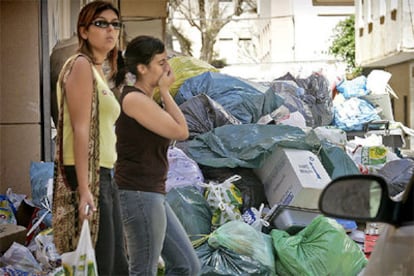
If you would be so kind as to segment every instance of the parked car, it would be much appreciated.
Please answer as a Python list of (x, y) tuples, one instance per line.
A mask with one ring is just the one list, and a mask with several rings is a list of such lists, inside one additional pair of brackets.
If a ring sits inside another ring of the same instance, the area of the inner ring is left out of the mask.
[(361, 273), (361, 275), (414, 275), (414, 174), (403, 192), (401, 199), (397, 201), (390, 198), (388, 192), (387, 183), (382, 177), (374, 175), (349, 175), (337, 178), (329, 183), (322, 192), (319, 201), (319, 209), (326, 216), (338, 218), (348, 219), (360, 222), (382, 222), (385, 226), (381, 232), (379, 237), (371, 254), (367, 265)]

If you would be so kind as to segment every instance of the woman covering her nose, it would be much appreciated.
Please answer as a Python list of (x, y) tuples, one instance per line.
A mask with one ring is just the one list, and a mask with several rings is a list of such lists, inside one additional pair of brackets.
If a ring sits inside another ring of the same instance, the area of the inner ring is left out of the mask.
[[(156, 275), (160, 255), (165, 262), (166, 275), (197, 275), (200, 269), (199, 260), (183, 227), (166, 200), (166, 182), (168, 167), (167, 150), (172, 140), (186, 140), (189, 135), (187, 124), (184, 116), (169, 92), (169, 88), (175, 79), (167, 60), (167, 54), (163, 42), (156, 38), (148, 36), (139, 36), (132, 40), (128, 45), (125, 52), (125, 67), (118, 79), (122, 79), (128, 71), (137, 77), (134, 86), (125, 86), (122, 91), (120, 99), (121, 105), (121, 114), (116, 123), (116, 127), (118, 160), (115, 169), (115, 178), (120, 189), (121, 209), (129, 256), (129, 269), (130, 275)], [(162, 107), (152, 98), (157, 86), (163, 103)]]

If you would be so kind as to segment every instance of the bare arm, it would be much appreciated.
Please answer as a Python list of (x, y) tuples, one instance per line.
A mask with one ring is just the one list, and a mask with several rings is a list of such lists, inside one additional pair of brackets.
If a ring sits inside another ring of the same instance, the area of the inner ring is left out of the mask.
[(84, 212), (86, 205), (90, 205), (92, 210), (96, 210), (93, 200), (93, 196), (90, 191), (89, 187), (88, 172), (88, 147), (91, 109), (93, 85), (93, 79), (90, 62), (84, 57), (79, 57), (75, 62), (66, 82), (66, 96), (69, 114), (73, 131), (74, 139), (74, 153), (78, 184), (78, 192), (80, 197), (79, 208), (79, 216), (82, 221), (85, 217)]
[(162, 109), (158, 104), (148, 97), (140, 93), (131, 93), (126, 96), (122, 102), (123, 108), (126, 114), (134, 119), (146, 128), (159, 135), (172, 140), (184, 140), (188, 138), (189, 134), (187, 123), (185, 118), (179, 107), (177, 105), (169, 92), (169, 86), (175, 81), (172, 72), (169, 73), (165, 72), (159, 83), (161, 97), (164, 103), (165, 109)]

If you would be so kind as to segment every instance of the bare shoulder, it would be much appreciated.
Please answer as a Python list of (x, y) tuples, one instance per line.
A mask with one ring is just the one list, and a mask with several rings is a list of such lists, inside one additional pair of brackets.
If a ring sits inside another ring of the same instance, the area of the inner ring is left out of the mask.
[(73, 70), (88, 71), (90, 72), (91, 70), (91, 64), (89, 60), (84, 56), (80, 55), (76, 57), (73, 64)]
[(134, 117), (138, 114), (147, 114), (147, 115), (151, 113), (155, 110), (159, 111), (157, 108), (157, 106), (153, 100), (148, 97), (143, 93), (139, 92), (131, 92), (124, 96), (122, 103), (122, 106), (124, 110), (129, 116)]
[(74, 78), (82, 80), (88, 79), (92, 77), (91, 64), (89, 60), (85, 57), (81, 55), (77, 57), (74, 59), (70, 75)]
[(151, 100), (143, 93), (138, 91), (134, 91), (125, 95), (123, 99), (123, 105), (127, 105), (126, 106), (130, 105), (137, 106), (141, 105), (145, 105), (151, 102)]

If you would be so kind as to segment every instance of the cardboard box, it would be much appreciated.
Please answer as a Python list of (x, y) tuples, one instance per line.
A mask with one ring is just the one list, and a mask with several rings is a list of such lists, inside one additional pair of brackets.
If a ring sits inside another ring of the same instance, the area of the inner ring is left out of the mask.
[(325, 169), (316, 155), (307, 150), (292, 149), (279, 147), (265, 160), (263, 167), (254, 170), (264, 186), (265, 194), (270, 206), (277, 204), (284, 204), (301, 208), (318, 209), (318, 202), (321, 191), (331, 180)]
[(7, 251), (13, 243), (14, 242), (16, 242), (23, 245), (25, 244), (26, 235), (27, 231), (26, 227), (14, 224), (0, 224), (0, 252), (2, 253)]

